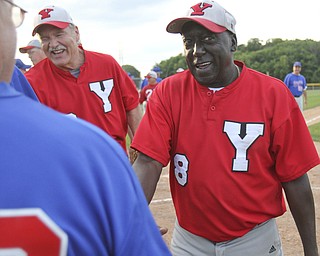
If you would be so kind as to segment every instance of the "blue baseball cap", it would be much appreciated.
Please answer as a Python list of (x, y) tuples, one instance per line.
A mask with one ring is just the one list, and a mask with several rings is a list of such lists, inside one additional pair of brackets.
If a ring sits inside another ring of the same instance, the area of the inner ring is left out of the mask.
[(23, 63), (21, 59), (16, 59), (16, 65), (19, 69), (26, 70), (32, 67), (30, 66), (32, 65), (27, 65)]
[(160, 67), (157, 66), (153, 68), (152, 71), (153, 71), (157, 72), (162, 73), (162, 72)]
[(301, 65), (302, 67), (301, 62), (295, 62), (293, 66), (297, 66), (301, 67)]

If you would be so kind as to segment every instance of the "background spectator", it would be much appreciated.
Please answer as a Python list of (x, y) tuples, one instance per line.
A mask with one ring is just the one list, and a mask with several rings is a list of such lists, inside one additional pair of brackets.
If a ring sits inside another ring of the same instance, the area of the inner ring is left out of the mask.
[(33, 64), (34, 65), (35, 65), (42, 60), (46, 58), (46, 56), (42, 49), (41, 48), (41, 44), (39, 40), (35, 39), (30, 41), (27, 46), (24, 47), (20, 47), (19, 50), (22, 53), (27, 53), (29, 57)]

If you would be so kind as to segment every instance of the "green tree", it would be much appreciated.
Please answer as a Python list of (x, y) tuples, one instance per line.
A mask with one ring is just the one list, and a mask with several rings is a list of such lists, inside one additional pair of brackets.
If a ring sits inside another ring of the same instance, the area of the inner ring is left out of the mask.
[(263, 45), (259, 39), (254, 38), (254, 39), (249, 40), (247, 45), (240, 45), (235, 54), (235, 59), (243, 61), (249, 67), (283, 80), (286, 74), (292, 71), (292, 66), (295, 61), (300, 61), (302, 64), (302, 73), (306, 78), (308, 83), (315, 83), (320, 82), (320, 75), (319, 77), (320, 69), (320, 43), (309, 39), (305, 40), (283, 40), (278, 38), (270, 39)]
[(258, 39), (258, 38), (254, 38), (249, 40), (246, 49), (247, 47), (247, 51), (256, 51), (261, 49), (262, 47), (261, 40)]
[[(261, 72), (277, 78), (283, 80), (286, 74), (292, 71), (292, 66), (295, 61), (300, 61), (302, 64), (302, 73), (306, 78), (308, 83), (320, 83), (320, 42), (309, 39), (303, 40), (285, 40), (278, 38), (268, 39), (264, 45), (263, 41), (257, 38), (254, 38), (249, 40), (247, 44), (239, 45), (235, 54), (235, 59), (243, 61), (246, 65), (248, 67), (252, 68)], [(175, 74), (177, 69), (181, 67), (187, 70), (187, 66), (183, 54), (178, 55), (162, 61), (155, 65), (160, 67), (163, 72), (162, 74), (162, 78)]]
[(134, 66), (130, 65), (122, 65), (122, 68), (128, 73), (130, 73), (130, 77), (131, 77), (135, 84), (137, 89), (140, 89), (141, 81), (140, 75), (140, 71), (137, 70)]
[(155, 65), (160, 67), (162, 71), (162, 76), (160, 77), (164, 78), (172, 75), (175, 74), (177, 69), (180, 68), (187, 69), (187, 65), (185, 60), (185, 56), (181, 54), (178, 55), (173, 57), (172, 57), (166, 60), (164, 60), (157, 64)]
[(140, 78), (140, 71), (137, 70), (134, 66), (130, 65), (123, 65), (122, 68), (128, 73), (129, 73), (136, 78)]

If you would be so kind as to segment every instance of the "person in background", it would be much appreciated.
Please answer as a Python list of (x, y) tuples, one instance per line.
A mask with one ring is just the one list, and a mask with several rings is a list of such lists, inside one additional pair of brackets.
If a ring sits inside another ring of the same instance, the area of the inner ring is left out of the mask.
[(172, 20), (167, 27), (167, 32), (181, 34), (185, 53), (188, 70), (172, 75), (158, 84), (148, 102), (146, 111), (131, 145), (139, 154), (133, 166), (144, 190), (148, 203), (152, 200), (163, 167), (169, 165), (170, 189), (177, 218), (173, 232), (171, 247), (173, 255), (225, 255), (232, 256), (283, 255), (281, 241), (275, 219), (286, 211), (284, 192), (303, 244), (305, 256), (318, 256), (316, 233), (314, 200), (307, 172), (320, 163), (320, 159), (303, 116), (291, 94), (282, 81), (246, 67), (243, 62), (234, 60), (234, 53), (237, 49), (236, 20), (231, 14), (215, 1), (206, 0), (195, 4), (189, 8), (186, 16)]
[(70, 118), (30, 99), (12, 88), (9, 84), (15, 64), (16, 28), (21, 25), (26, 11), (9, 0), (0, 0), (0, 37), (7, 40), (0, 40), (0, 117), (1, 121), (0, 146), (0, 231), (0, 241), (1, 255), (59, 255), (63, 256), (84, 255), (130, 255), (134, 256), (171, 255), (165, 244), (153, 219), (138, 181), (121, 147), (109, 136), (93, 125), (82, 120)]
[(24, 47), (20, 47), (19, 49), (20, 53), (27, 53), (29, 57), (33, 64), (34, 65), (35, 65), (42, 60), (46, 58), (46, 56), (42, 49), (41, 48), (41, 44), (39, 40), (35, 39), (36, 40), (32, 40)]
[(303, 111), (304, 105), (308, 104), (307, 103), (307, 85), (305, 77), (301, 74), (301, 69), (302, 67), (301, 62), (295, 62), (293, 65), (293, 72), (287, 74), (284, 80), (284, 82), (287, 86), (295, 98), (296, 101), (299, 106), (300, 110)]
[(127, 75), (132, 79), (136, 78), (133, 76), (135, 75), (133, 75), (129, 72), (127, 72)]
[(16, 63), (15, 64), (24, 75), (31, 67), (31, 65), (28, 65), (24, 64), (22, 60), (20, 59), (16, 59)]
[[(161, 80), (162, 82), (161, 74), (162, 72), (160, 67), (157, 66), (155, 67), (151, 70), (157, 73), (157, 82), (158, 84)], [(146, 78), (142, 81), (140, 89), (141, 91), (147, 84), (148, 86), (148, 79)]]
[(176, 71), (176, 73), (179, 73), (184, 71), (184, 69), (182, 68), (178, 68)]
[(148, 85), (143, 88), (140, 92), (140, 94), (139, 103), (142, 104), (145, 102), (147, 102), (150, 97), (151, 96), (153, 91), (157, 85), (157, 73), (154, 71), (150, 71), (145, 77), (148, 81)]
[(63, 8), (56, 6), (48, 6), (39, 10), (36, 20), (32, 35), (39, 34), (41, 41), (43, 50), (47, 57), (31, 69), (26, 75), (28, 80), (35, 91), (40, 101), (44, 104), (63, 113), (72, 115), (90, 122), (98, 126), (114, 138), (123, 148), (127, 153), (126, 144), (126, 135), (129, 127), (134, 137), (134, 135), (142, 116), (142, 112), (139, 105), (139, 93), (133, 81), (115, 60), (111, 55), (84, 50), (80, 42), (80, 33), (78, 28), (74, 23), (69, 13)]
[(157, 82), (160, 83), (158, 82), (162, 81), (161, 75), (162, 73), (162, 71), (160, 67), (157, 66), (155, 67), (151, 70), (157, 73)]

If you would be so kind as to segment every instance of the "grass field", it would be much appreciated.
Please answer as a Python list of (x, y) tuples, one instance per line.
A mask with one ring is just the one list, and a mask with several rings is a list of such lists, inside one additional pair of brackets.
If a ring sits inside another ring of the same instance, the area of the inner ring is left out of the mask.
[(320, 106), (320, 89), (316, 89), (318, 90), (308, 90), (307, 93), (307, 107), (306, 105), (305, 109), (310, 109), (315, 107)]
[(309, 126), (309, 130), (313, 139), (313, 141), (315, 141), (320, 142), (320, 123), (319, 123)]
[[(307, 101), (307, 105), (305, 109), (309, 109), (320, 106), (320, 91), (319, 89), (317, 90), (308, 90), (307, 93), (308, 100)], [(309, 126), (309, 130), (314, 141), (320, 142), (320, 123), (319, 123)]]

